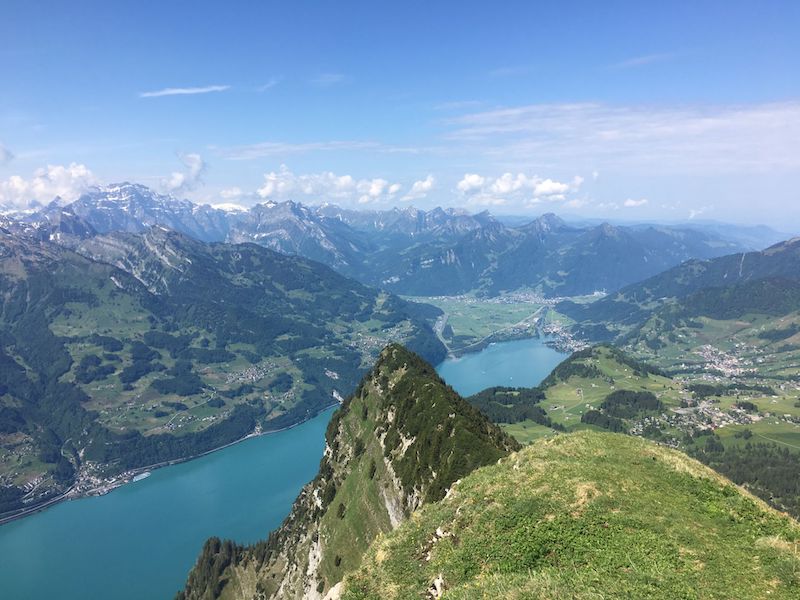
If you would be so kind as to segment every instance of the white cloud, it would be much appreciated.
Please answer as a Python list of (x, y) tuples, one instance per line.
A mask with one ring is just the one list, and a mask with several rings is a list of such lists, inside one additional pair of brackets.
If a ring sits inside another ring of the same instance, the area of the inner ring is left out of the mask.
[(510, 173), (505, 173), (493, 181), (488, 187), (491, 193), (497, 195), (507, 195), (511, 193), (516, 192), (524, 188), (536, 187), (536, 182), (532, 179), (521, 173), (515, 176)]
[(16, 156), (0, 141), (0, 165), (6, 164), (12, 161)]
[(245, 206), (236, 203), (228, 202), (223, 203), (217, 203), (210, 205), (215, 209), (230, 213), (245, 212), (248, 210)]
[(673, 53), (654, 53), (656, 54), (651, 54), (634, 57), (609, 65), (609, 68), (613, 70), (622, 70), (645, 66), (650, 64), (672, 60), (677, 56)]
[(558, 202), (567, 200), (568, 195), (578, 191), (583, 182), (583, 177), (577, 176), (569, 183), (522, 173), (515, 174), (507, 172), (495, 178), (487, 177), (476, 174), (467, 174), (457, 183), (456, 188), (466, 199), (468, 204), (479, 205), (504, 205), (515, 204), (521, 207), (542, 202)]
[(329, 87), (343, 82), (347, 79), (342, 73), (323, 73), (311, 79), (310, 82), (314, 85), (322, 87)]
[(534, 197), (563, 196), (570, 188), (569, 184), (552, 180), (548, 178), (534, 184)]
[(639, 175), (760, 173), (767, 171), (794, 171), (800, 169), (800, 155), (797, 151), (797, 141), (800, 137), (800, 100), (787, 102), (741, 105), (694, 105), (670, 107), (651, 105), (610, 105), (591, 103), (567, 104), (540, 104), (472, 113), (447, 119), (450, 130), (446, 137), (463, 152), (470, 152), (503, 164), (570, 166), (575, 169), (624, 172), (635, 171)]
[(622, 205), (627, 208), (640, 207), (646, 205), (649, 199), (643, 198), (641, 199), (626, 199)]
[(244, 194), (243, 190), (237, 186), (221, 190), (220, 195), (223, 199), (230, 200), (239, 198), (243, 196)]
[(262, 93), (276, 86), (280, 81), (276, 78), (271, 78), (265, 83), (257, 87), (257, 92)]
[(382, 198), (384, 195), (389, 193), (389, 188), (399, 189), (384, 179), (378, 178), (374, 179), (357, 181), (356, 188), (360, 195), (357, 201), (362, 204), (374, 202)]
[(232, 87), (228, 85), (208, 85), (210, 86), (198, 87), (166, 88), (159, 90), (142, 92), (138, 93), (140, 98), (150, 98), (179, 95), (193, 95), (227, 91)]
[(435, 186), (435, 177), (430, 173), (424, 180), (415, 181), (412, 185), (410, 191), (401, 200), (410, 201), (425, 198)]
[(68, 166), (58, 165), (50, 165), (35, 171), (32, 178), (28, 179), (15, 175), (4, 181), (0, 182), (0, 203), (9, 209), (22, 210), (49, 203), (59, 196), (64, 204), (75, 200), (90, 187), (98, 183), (97, 179), (89, 169), (83, 164), (72, 163)]
[(472, 174), (468, 173), (458, 182), (457, 187), (458, 190), (464, 193), (468, 193), (474, 190), (480, 189), (485, 184), (485, 178), (477, 174)]
[(706, 206), (697, 208), (693, 208), (689, 210), (688, 219), (692, 220), (698, 217), (712, 209), (714, 207)]
[(199, 154), (192, 153), (186, 154), (178, 154), (179, 158), (186, 168), (182, 171), (175, 171), (167, 178), (162, 181), (162, 187), (170, 193), (183, 193), (193, 189), (201, 182), (201, 178), (207, 167), (206, 163)]
[(263, 200), (286, 200), (290, 199), (315, 202), (330, 201), (346, 204), (386, 203), (394, 199), (402, 188), (401, 184), (390, 182), (382, 178), (357, 179), (350, 175), (338, 175), (332, 172), (305, 174), (295, 174), (285, 165), (281, 165), (279, 171), (264, 174), (264, 184), (255, 192)]

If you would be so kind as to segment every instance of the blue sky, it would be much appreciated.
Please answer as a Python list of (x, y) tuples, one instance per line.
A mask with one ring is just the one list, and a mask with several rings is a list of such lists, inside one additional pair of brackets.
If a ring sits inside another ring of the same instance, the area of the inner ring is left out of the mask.
[(283, 198), (367, 207), (443, 205), (518, 214), (557, 213), (619, 219), (665, 219), (708, 218), (800, 228), (800, 2), (401, 2), (24, 2), (4, 0), (0, 12), (0, 201), (13, 208), (77, 194), (87, 185), (131, 179), (200, 202), (245, 204)]

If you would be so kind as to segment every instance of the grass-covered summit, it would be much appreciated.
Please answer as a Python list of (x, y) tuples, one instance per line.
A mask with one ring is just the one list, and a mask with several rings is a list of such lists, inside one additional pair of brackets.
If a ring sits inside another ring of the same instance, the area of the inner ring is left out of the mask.
[(539, 441), (495, 464), (482, 468), (457, 483), (442, 501), (422, 507), (410, 520), (372, 545), (360, 568), (345, 579), (342, 599), (440, 598), (455, 599), (500, 598), (800, 598), (800, 528), (796, 522), (770, 508), (698, 462), (680, 453), (638, 438), (615, 434), (584, 431)]

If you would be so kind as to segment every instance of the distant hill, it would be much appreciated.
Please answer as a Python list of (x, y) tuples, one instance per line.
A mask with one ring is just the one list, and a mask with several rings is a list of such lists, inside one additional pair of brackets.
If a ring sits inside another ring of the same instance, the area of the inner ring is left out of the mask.
[(551, 215), (547, 215), (519, 229), (524, 235), (520, 243), (505, 253), (487, 275), (491, 282), (488, 289), (492, 294), (522, 286), (539, 287), (549, 296), (569, 296), (587, 294), (597, 291), (612, 291), (661, 271), (690, 258), (707, 258), (731, 251), (737, 247), (731, 243), (724, 243), (696, 231), (658, 227), (635, 229), (604, 224), (586, 229), (571, 227)]
[(550, 214), (512, 226), (499, 221), (487, 212), (472, 215), (460, 210), (436, 208), (426, 211), (410, 207), (402, 209), (355, 211), (329, 204), (307, 206), (294, 202), (267, 202), (242, 210), (198, 204), (157, 193), (142, 185), (124, 183), (94, 188), (66, 207), (58, 200), (37, 212), (19, 217), (17, 227), (36, 231), (40, 237), (68, 245), (97, 233), (124, 232), (139, 233), (156, 224), (205, 242), (253, 242), (280, 252), (315, 259), (358, 281), (404, 295), (450, 295), (471, 292), (493, 295), (526, 287), (549, 296), (568, 296), (615, 290), (658, 273), (691, 258), (704, 259), (754, 248), (750, 245), (758, 236), (684, 226), (656, 226), (570, 225)]
[(0, 450), (14, 448), (16, 460), (0, 469), (0, 512), (31, 505), (75, 483), (83, 491), (121, 471), (191, 456), (236, 440), (252, 432), (294, 425), (349, 394), (386, 343), (400, 340), (435, 363), (446, 353), (429, 325), (439, 313), (437, 308), (408, 302), (349, 280), (319, 263), (280, 254), (254, 244), (208, 244), (156, 226), (142, 233), (114, 233), (73, 240), (74, 249), (22, 235), (0, 232), (0, 426)]
[(265, 541), (245, 548), (215, 539), (208, 541), (179, 598), (188, 600), (213, 597), (230, 598), (321, 598), (348, 572), (358, 567), (370, 541), (403, 523), (419, 506), (441, 500), (450, 486), (476, 468), (493, 463), (519, 446), (447, 386), (427, 363), (397, 344), (385, 348), (372, 371), (333, 417), (326, 433), (326, 448), (317, 477), (302, 490), (285, 522)]
[(705, 316), (719, 318), (734, 318), (750, 313), (781, 315), (800, 309), (800, 237), (771, 246), (763, 251), (732, 254), (708, 260), (691, 260), (638, 283), (625, 287), (601, 300), (584, 306), (565, 301), (558, 305), (558, 310), (578, 322), (577, 330), (589, 338), (608, 339), (640, 326), (657, 313), (667, 320)]
[[(466, 399), (522, 443), (584, 429), (605, 430), (640, 436), (680, 449), (716, 469), (775, 507), (796, 517), (800, 515), (800, 482), (795, 474), (800, 470), (800, 406), (795, 391), (777, 381), (767, 382), (762, 378), (735, 376), (711, 376), (705, 372), (693, 373), (685, 371), (676, 378), (614, 346), (598, 345), (574, 353), (562, 362), (535, 388), (492, 387)], [(764, 332), (767, 343), (785, 344), (785, 338), (800, 334), (800, 324)], [(797, 361), (789, 360), (769, 368), (792, 367)], [(681, 348), (678, 357), (685, 362), (689, 353)], [(656, 352), (650, 359), (659, 360)], [(658, 352), (671, 352), (669, 347)]]

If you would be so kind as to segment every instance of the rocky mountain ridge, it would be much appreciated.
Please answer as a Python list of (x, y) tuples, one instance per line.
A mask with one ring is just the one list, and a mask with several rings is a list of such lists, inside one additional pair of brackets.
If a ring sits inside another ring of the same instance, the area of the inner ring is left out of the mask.
[(473, 215), (461, 210), (437, 208), (426, 211), (413, 208), (355, 211), (329, 204), (306, 206), (292, 201), (266, 202), (241, 210), (201, 205), (162, 194), (137, 184), (123, 183), (92, 189), (67, 206), (58, 200), (38, 211), (20, 216), (6, 225), (67, 245), (90, 236), (118, 231), (137, 233), (157, 224), (205, 242), (255, 243), (283, 253), (314, 259), (362, 282), (404, 295), (450, 295), (471, 292), (492, 295), (525, 288), (550, 296), (568, 296), (615, 290), (693, 258), (706, 259), (749, 248), (729, 236), (690, 227), (653, 226), (571, 225), (549, 213), (520, 226), (506, 226), (486, 211)]
[(398, 346), (389, 346), (353, 396), (331, 420), (318, 476), (303, 489), (285, 522), (265, 541), (246, 548), (212, 538), (206, 545), (178, 599), (308, 598), (317, 600), (407, 598), (577, 598), (608, 597), (701, 598), (755, 597), (768, 588), (770, 597), (793, 598), (799, 585), (796, 545), (800, 539), (800, 525), (683, 453), (641, 438), (586, 430), (542, 439), (523, 449), (505, 440), (436, 377), (432, 368)]

